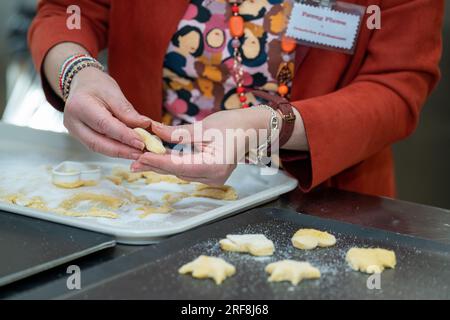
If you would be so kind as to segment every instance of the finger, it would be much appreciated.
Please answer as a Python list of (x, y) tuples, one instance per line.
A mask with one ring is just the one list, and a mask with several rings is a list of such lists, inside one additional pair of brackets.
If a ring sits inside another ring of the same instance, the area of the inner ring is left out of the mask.
[(205, 184), (209, 186), (213, 186), (218, 185), (216, 186), (221, 186), (225, 183), (215, 181), (215, 179), (207, 178), (195, 178), (184, 176), (179, 176), (177, 177), (183, 180), (193, 182), (197, 182)]
[(202, 154), (184, 154), (178, 155), (174, 153), (170, 154), (154, 154), (149, 152), (144, 154), (137, 160), (146, 165), (158, 168), (172, 174), (179, 176), (186, 176), (194, 178), (206, 178), (214, 175), (214, 165), (211, 165), (203, 163), (201, 158)]
[(172, 174), (168, 172), (159, 168), (148, 165), (141, 162), (138, 159), (132, 163), (130, 167), (132, 172), (152, 171), (160, 174), (165, 175)]
[(103, 94), (102, 98), (106, 103), (109, 109), (113, 115), (129, 127), (136, 128), (134, 127), (148, 128), (151, 123), (151, 119), (138, 113), (130, 102), (126, 98), (120, 90), (121, 89), (114, 88), (113, 89)]
[(101, 135), (82, 123), (80, 122), (72, 122), (67, 128), (71, 134), (78, 138), (86, 147), (92, 151), (106, 155), (112, 157), (129, 159), (134, 160), (138, 159), (142, 154), (142, 152), (116, 141)]
[[(167, 126), (156, 121), (152, 121), (151, 130), (152, 128), (153, 133), (160, 137), (162, 140), (173, 143), (178, 143), (185, 144), (197, 142), (202, 142), (202, 132), (200, 124), (193, 124), (174, 126)], [(197, 130), (194, 130), (195, 126), (199, 126)]]
[(96, 108), (88, 107), (83, 108), (82, 112), (79, 113), (80, 120), (92, 129), (103, 135), (128, 145), (139, 150), (143, 150), (145, 146), (136, 132), (128, 127), (117, 119), (113, 117), (109, 111), (102, 106)]

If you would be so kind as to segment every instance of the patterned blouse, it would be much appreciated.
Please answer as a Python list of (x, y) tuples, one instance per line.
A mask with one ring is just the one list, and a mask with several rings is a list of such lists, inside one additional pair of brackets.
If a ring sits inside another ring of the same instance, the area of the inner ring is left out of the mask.
[[(236, 84), (231, 72), (233, 64), (231, 38), (228, 26), (229, 17), (232, 15), (230, 6), (227, 0), (192, 0), (171, 41), (164, 62), (163, 76), (164, 82), (164, 113), (163, 122), (174, 125), (184, 122), (195, 122), (216, 111), (240, 107), (239, 97), (236, 93)], [(245, 0), (240, 4), (239, 11), (245, 22), (244, 34), (240, 40), (241, 44), (240, 49), (244, 74), (243, 87), (263, 90), (276, 93), (278, 87), (277, 74), (283, 61), (289, 61), (289, 67), (293, 72), (295, 52), (283, 57), (281, 49), (281, 36), (286, 27), (287, 20), (286, 16), (290, 9), (289, 1), (279, 0)], [(250, 93), (245, 95), (250, 106), (258, 103), (257, 99)]]

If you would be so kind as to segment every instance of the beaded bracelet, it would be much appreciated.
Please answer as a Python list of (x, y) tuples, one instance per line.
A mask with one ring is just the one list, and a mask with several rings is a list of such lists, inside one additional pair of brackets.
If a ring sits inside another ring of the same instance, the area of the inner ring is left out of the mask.
[(59, 73), (59, 87), (62, 92), (63, 84), (63, 80), (62, 82), (63, 76), (64, 73), (67, 68), (68, 64), (72, 62), (76, 59), (80, 57), (87, 57), (87, 55), (83, 54), (74, 54), (76, 55), (72, 55), (65, 59), (60, 68)]
[(64, 101), (66, 101), (70, 91), (70, 87), (73, 79), (76, 74), (83, 69), (87, 67), (94, 67), (104, 72), (104, 67), (97, 60), (90, 56), (85, 54), (77, 54), (69, 57), (64, 61), (61, 67), (59, 77), (59, 85)]

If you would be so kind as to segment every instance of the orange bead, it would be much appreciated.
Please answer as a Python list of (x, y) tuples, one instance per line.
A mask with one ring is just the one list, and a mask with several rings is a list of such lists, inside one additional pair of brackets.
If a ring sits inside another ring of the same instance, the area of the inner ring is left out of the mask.
[(232, 37), (241, 37), (244, 33), (244, 21), (242, 17), (240, 16), (232, 16), (229, 20), (229, 25), (230, 33)]
[(288, 93), (289, 89), (286, 85), (282, 84), (284, 85), (280, 85), (278, 88), (278, 92), (280, 96), (284, 96)]
[(283, 52), (290, 53), (295, 50), (296, 46), (296, 42), (294, 39), (283, 36), (281, 42), (281, 50), (282, 48)]

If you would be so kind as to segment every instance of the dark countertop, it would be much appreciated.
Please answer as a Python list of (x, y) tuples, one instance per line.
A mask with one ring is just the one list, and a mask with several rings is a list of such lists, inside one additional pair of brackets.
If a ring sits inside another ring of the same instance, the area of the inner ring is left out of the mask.
[[(443, 209), (380, 197), (369, 196), (332, 189), (323, 189), (304, 194), (296, 189), (274, 201), (264, 205), (264, 207), (272, 207), (283, 208), (311, 215), (342, 221), (367, 227), (377, 228), (444, 243), (450, 245), (450, 210)], [(60, 282), (68, 276), (66, 272), (67, 264), (0, 288), (0, 298), (7, 298), (40, 297), (41, 292), (45, 292), (46, 296), (40, 298), (47, 298), (53, 296), (50, 288), (54, 288), (54, 283)], [(77, 264), (83, 270), (87, 270), (105, 263), (109, 263), (139, 250), (143, 250), (147, 246), (137, 246), (117, 245), (117, 246), (72, 262), (68, 264)]]

